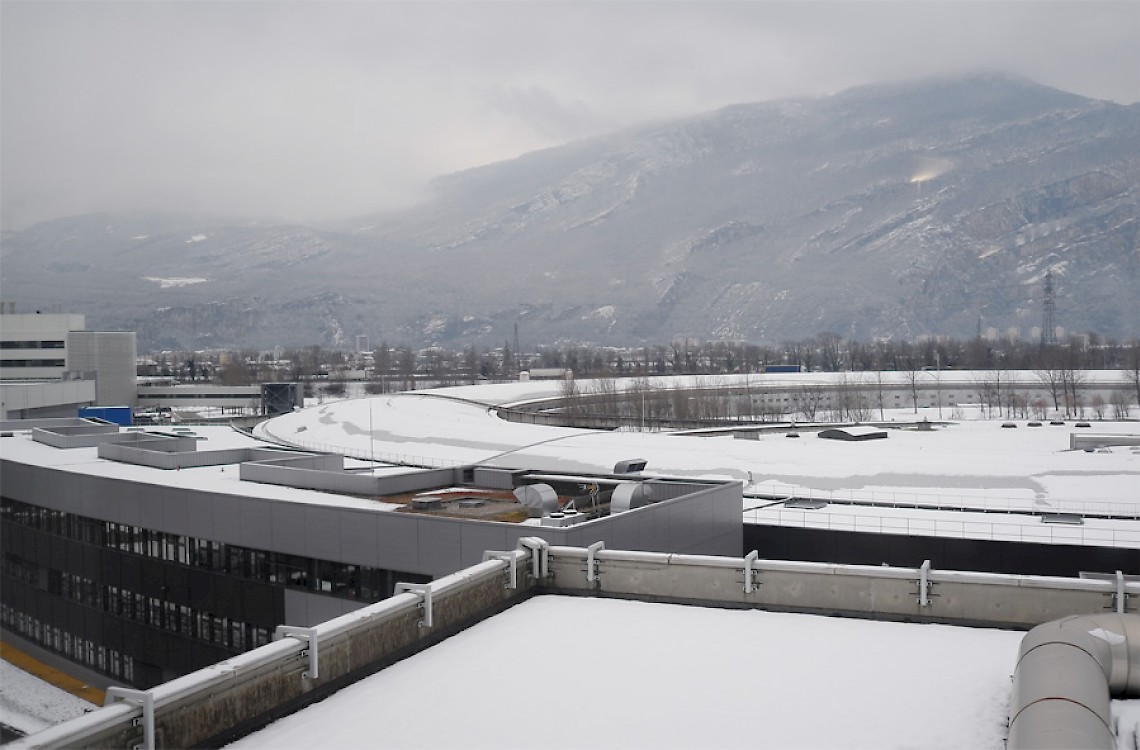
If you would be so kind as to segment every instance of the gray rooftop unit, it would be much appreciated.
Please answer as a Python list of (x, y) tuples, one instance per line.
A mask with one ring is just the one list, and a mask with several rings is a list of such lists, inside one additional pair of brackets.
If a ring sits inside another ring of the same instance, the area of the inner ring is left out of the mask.
[(528, 508), (528, 514), (532, 517), (542, 517), (559, 510), (558, 496), (555, 490), (548, 484), (537, 483), (520, 486), (512, 491), (519, 502)]
[(624, 482), (615, 487), (611, 495), (610, 512), (614, 514), (624, 512), (650, 504), (652, 501), (649, 488), (644, 482)]
[(442, 498), (434, 496), (426, 496), (413, 499), (411, 503), (413, 509), (418, 510), (441, 510), (443, 506)]

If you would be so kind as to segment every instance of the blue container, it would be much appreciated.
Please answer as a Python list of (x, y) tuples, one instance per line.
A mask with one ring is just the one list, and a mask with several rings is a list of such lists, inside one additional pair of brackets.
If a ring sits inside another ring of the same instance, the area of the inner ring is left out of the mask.
[(133, 411), (131, 406), (91, 406), (89, 407), (81, 407), (78, 412), (79, 418), (97, 418), (115, 424), (122, 426), (131, 426), (133, 423)]

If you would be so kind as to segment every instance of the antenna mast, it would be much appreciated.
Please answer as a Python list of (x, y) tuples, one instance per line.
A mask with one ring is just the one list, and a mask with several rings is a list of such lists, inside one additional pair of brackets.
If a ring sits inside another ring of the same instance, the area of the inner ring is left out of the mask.
[(1054, 291), (1051, 268), (1046, 273), (1045, 280), (1043, 310), (1043, 319), (1040, 343), (1042, 347), (1057, 345), (1056, 326), (1054, 315)]

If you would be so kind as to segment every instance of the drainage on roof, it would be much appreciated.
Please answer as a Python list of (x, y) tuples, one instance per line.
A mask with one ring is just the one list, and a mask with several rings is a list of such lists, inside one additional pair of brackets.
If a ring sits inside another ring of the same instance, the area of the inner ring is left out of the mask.
[(1113, 696), (1140, 695), (1140, 614), (1100, 614), (1068, 617), (1034, 627), (1022, 640), (1015, 673), (1010, 711), (1011, 718), (1007, 748), (1115, 748), (1110, 724), (1110, 701)]

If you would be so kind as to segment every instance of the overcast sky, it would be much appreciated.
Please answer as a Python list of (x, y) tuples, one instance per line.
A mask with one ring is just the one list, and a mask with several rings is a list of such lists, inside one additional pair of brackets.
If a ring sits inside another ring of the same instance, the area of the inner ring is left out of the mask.
[(0, 218), (9, 230), (54, 217), (106, 209), (159, 208), (308, 220), (356, 215), (413, 202), (431, 177), (646, 120), (695, 113), (732, 103), (833, 93), (858, 84), (983, 68), (1008, 71), (1075, 93), (1128, 104), (1140, 101), (1140, 2), (709, 2), (100, 2), (1, 1), (0, 12)]

